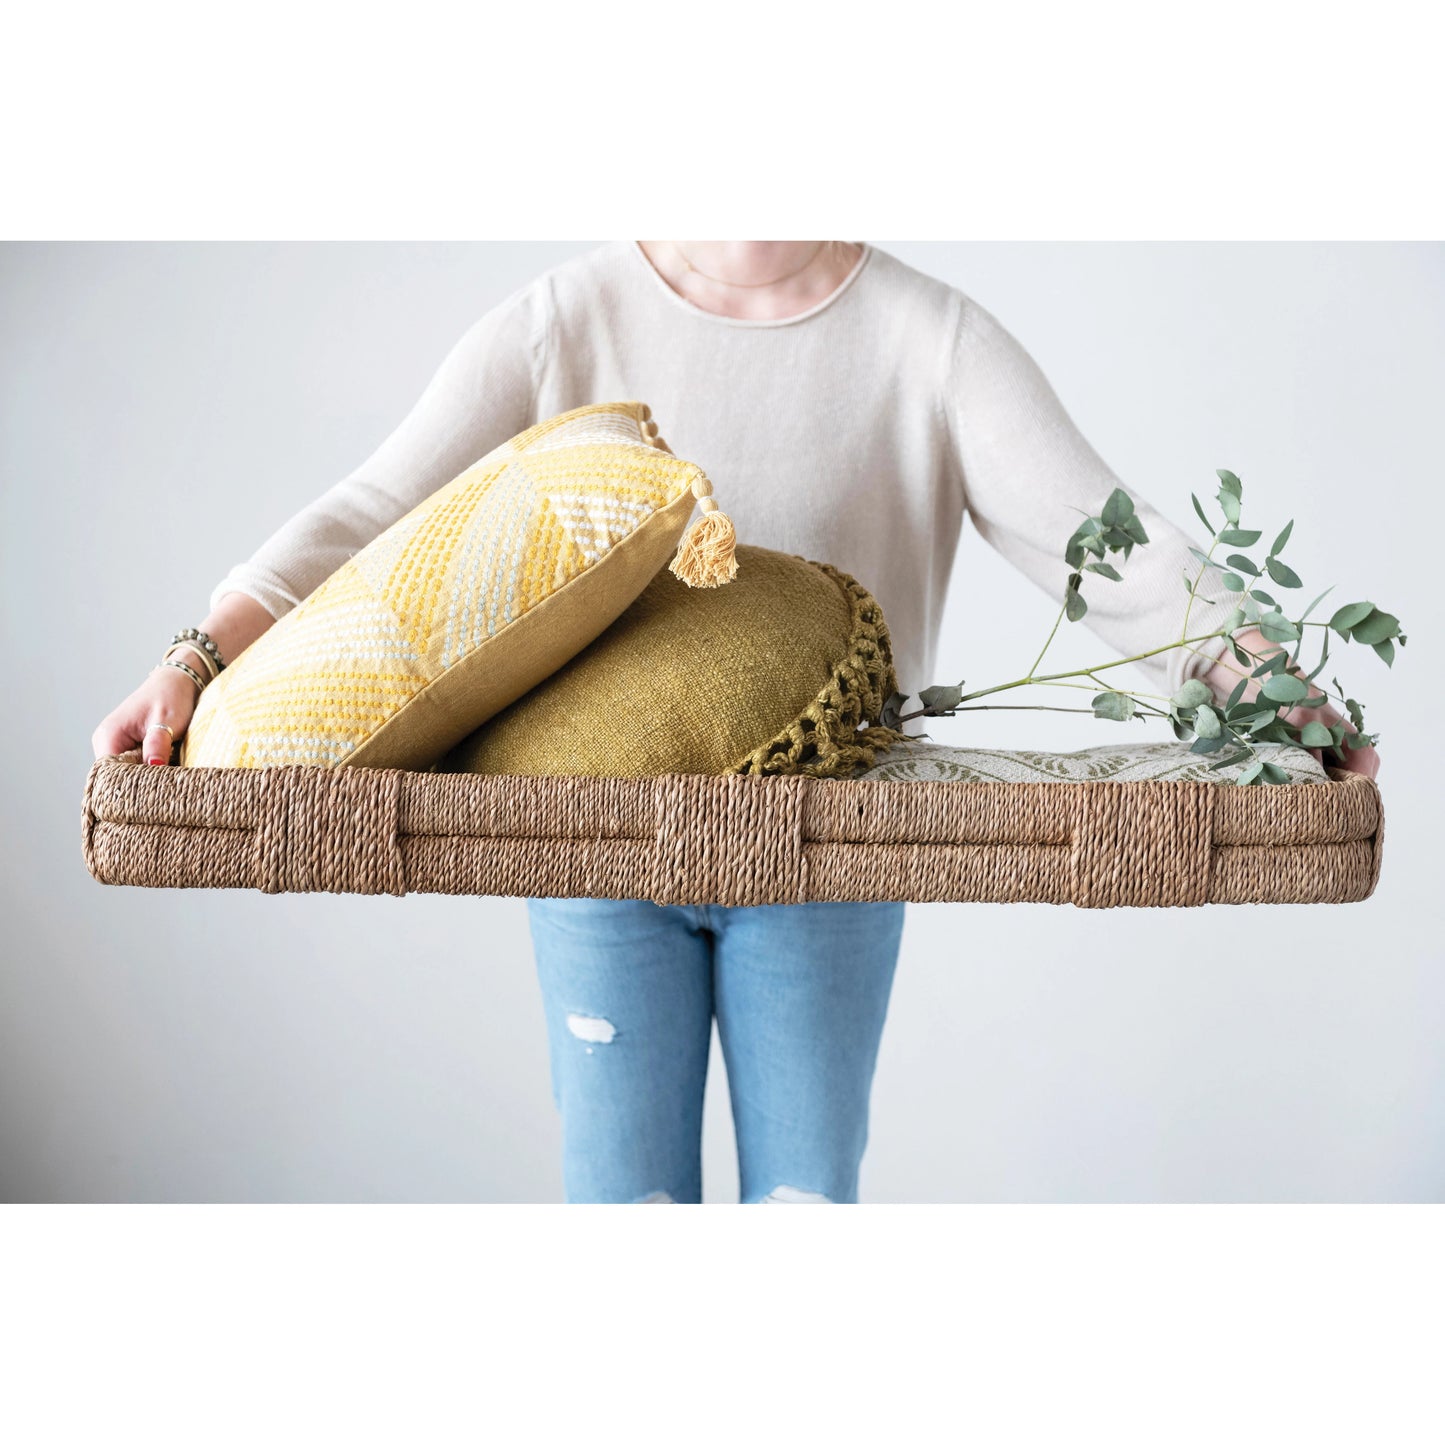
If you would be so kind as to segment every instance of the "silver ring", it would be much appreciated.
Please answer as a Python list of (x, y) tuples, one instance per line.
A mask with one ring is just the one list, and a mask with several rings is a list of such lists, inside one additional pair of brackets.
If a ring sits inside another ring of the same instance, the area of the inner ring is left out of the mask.
[(146, 730), (147, 733), (153, 730), (166, 730), (171, 739), (174, 743), (174, 734), (172, 730), (169, 726), (162, 723), (156, 723), (149, 726)]

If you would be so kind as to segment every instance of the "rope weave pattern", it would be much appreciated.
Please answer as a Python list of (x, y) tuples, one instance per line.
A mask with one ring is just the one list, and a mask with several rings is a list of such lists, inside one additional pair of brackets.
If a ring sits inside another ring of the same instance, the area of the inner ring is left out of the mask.
[(658, 902), (745, 905), (810, 901), (1035, 901), (1094, 907), (1359, 901), (1372, 894), (1379, 877), (1384, 818), (1374, 781), (1332, 769), (1330, 785), (1239, 788), (1193, 781), (1052, 783), (899, 782), (740, 774), (646, 778), (512, 777), (354, 768), (179, 769), (145, 767), (134, 752), (94, 763), (83, 796), (83, 849), (91, 875), (109, 884), (401, 895), (410, 892), (532, 897), (650, 898)]

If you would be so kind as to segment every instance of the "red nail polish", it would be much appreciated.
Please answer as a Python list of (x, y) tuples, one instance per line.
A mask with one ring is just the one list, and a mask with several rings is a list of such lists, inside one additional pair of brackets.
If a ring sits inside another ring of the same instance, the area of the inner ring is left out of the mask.
[(166, 766), (166, 760), (162, 758), (152, 758), (147, 760), (151, 765), (157, 765)]

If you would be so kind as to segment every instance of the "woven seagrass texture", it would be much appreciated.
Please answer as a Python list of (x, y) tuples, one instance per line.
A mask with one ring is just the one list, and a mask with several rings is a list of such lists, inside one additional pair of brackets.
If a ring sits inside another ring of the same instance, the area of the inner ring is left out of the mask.
[(146, 767), (134, 752), (94, 763), (85, 788), (82, 843), (88, 868), (100, 882), (153, 887), (251, 888), (270, 892), (439, 893), (509, 896), (642, 898), (664, 903), (742, 904), (883, 900), (1072, 903), (1084, 907), (1349, 902), (1368, 898), (1378, 879), (1384, 821), (1374, 782), (1332, 769), (1328, 785), (1242, 788), (1198, 781), (1053, 783), (895, 782), (762, 775), (669, 775), (652, 778), (522, 777), (320, 768), (190, 769)]

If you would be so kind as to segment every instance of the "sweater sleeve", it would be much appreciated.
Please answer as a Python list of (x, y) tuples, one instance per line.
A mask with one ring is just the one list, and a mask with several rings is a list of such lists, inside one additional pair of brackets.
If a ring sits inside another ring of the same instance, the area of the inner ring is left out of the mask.
[[(1123, 485), (1075, 426), (1044, 374), (1025, 348), (985, 309), (962, 295), (945, 404), (961, 470), (967, 509), (980, 535), (1011, 563), (1061, 604), (1069, 570), (1064, 560), (1065, 545), (1084, 514), (1097, 515), (1112, 490)], [(1136, 546), (1127, 561), (1111, 556), (1122, 583), (1086, 573), (1084, 624), (1122, 656), (1132, 656), (1179, 638), (1188, 598), (1184, 575), (1196, 576), (1199, 565), (1188, 549), (1198, 542), (1169, 521), (1131, 487), (1125, 488), (1149, 537), (1148, 545)], [(1154, 684), (1171, 693), (1189, 678), (1203, 675), (1227, 646), (1221, 638), (1193, 650), (1175, 649), (1139, 664)], [(1190, 635), (1211, 631), (1234, 602), (1213, 570), (1201, 581), (1190, 616)]]
[(245, 562), (238, 563), (211, 592), (212, 608), (227, 593), (240, 592), (254, 598), (277, 619), (300, 602), (357, 551), (481, 457), (534, 422), (538, 358), (544, 334), (540, 291), (534, 287), (518, 292), (479, 319), (453, 347), (410, 412), (371, 457), (294, 515)]

